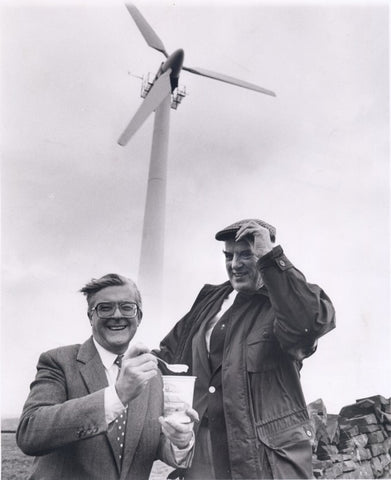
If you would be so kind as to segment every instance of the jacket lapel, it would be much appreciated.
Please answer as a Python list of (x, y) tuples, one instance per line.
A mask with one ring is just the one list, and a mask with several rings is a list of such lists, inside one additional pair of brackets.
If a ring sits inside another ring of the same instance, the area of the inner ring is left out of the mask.
[(213, 290), (212, 294), (208, 298), (203, 305), (201, 310), (197, 313), (190, 334), (191, 338), (194, 334), (194, 333), (199, 331), (208, 321), (218, 313), (224, 300), (229, 294), (233, 289), (229, 281), (227, 281), (221, 286)]
[(92, 393), (108, 386), (108, 383), (103, 364), (93, 342), (92, 337), (90, 337), (80, 348), (77, 359), (81, 375), (86, 385), (88, 392)]
[[(80, 348), (77, 359), (80, 364), (80, 372), (89, 393), (92, 393), (108, 386), (108, 382), (103, 364), (93, 342), (92, 337), (89, 338)], [(119, 472), (121, 467), (117, 450), (118, 444), (113, 435), (113, 430), (109, 428), (106, 434), (106, 438), (111, 449)]]
[(211, 372), (208, 356), (208, 352), (206, 346), (205, 333), (208, 323), (209, 319), (205, 321), (197, 333), (193, 336), (192, 346), (193, 358), (192, 360), (193, 370), (192, 374), (198, 377), (207, 376), (205, 377), (210, 378)]

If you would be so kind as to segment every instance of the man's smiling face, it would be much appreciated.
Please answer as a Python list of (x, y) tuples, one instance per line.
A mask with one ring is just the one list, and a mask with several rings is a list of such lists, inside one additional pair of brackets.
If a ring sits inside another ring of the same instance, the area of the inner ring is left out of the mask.
[[(107, 350), (117, 354), (121, 354), (125, 352), (131, 340), (134, 336), (137, 330), (139, 322), (139, 316), (131, 318), (122, 315), (118, 308), (118, 304), (125, 302), (130, 302), (137, 303), (136, 293), (134, 289), (130, 284), (115, 286), (109, 286), (100, 290), (92, 296), (89, 302), (89, 314), (93, 336), (98, 343)], [(104, 303), (116, 303), (117, 308), (110, 318), (100, 318), (94, 308), (98, 305)]]
[(246, 293), (255, 293), (263, 284), (260, 272), (257, 267), (258, 257), (254, 254), (251, 241), (245, 239), (237, 242), (233, 240), (227, 240), (225, 243), (224, 255), (225, 255), (226, 268), (230, 282), (236, 291)]

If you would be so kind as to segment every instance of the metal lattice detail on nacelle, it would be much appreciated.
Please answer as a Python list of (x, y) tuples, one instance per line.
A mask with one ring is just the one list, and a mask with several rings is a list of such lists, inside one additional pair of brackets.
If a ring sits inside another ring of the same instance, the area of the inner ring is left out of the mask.
[(140, 95), (142, 98), (146, 98), (147, 95), (151, 89), (155, 79), (155, 75), (153, 73), (149, 72), (147, 74), (142, 77), (142, 83)]
[(186, 87), (184, 86), (178, 86), (174, 91), (171, 97), (171, 108), (176, 110), (178, 106), (182, 101), (183, 99), (187, 94)]

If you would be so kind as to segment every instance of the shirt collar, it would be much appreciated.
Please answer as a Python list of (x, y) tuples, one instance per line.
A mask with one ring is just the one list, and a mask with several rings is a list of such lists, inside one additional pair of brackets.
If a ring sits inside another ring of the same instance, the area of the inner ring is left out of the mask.
[(106, 369), (107, 370), (109, 370), (112, 366), (118, 355), (107, 350), (103, 347), (96, 341), (94, 337), (93, 336), (93, 341), (96, 348), (101, 359), (102, 363)]

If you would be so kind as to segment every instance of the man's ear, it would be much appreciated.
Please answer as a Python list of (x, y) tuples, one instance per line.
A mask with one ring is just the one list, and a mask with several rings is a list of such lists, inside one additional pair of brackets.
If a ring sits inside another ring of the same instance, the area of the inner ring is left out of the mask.
[(90, 321), (90, 324), (92, 324), (92, 313), (89, 309), (87, 313), (87, 314)]

